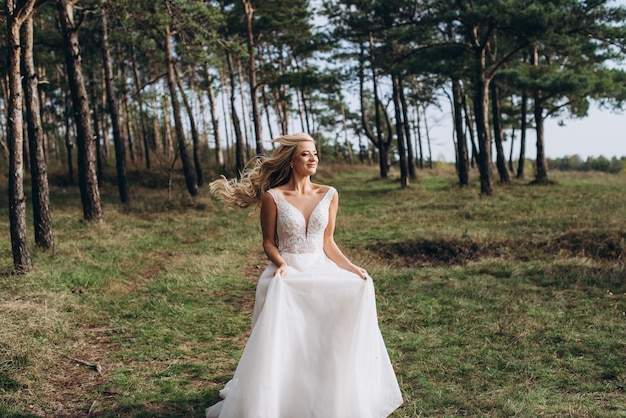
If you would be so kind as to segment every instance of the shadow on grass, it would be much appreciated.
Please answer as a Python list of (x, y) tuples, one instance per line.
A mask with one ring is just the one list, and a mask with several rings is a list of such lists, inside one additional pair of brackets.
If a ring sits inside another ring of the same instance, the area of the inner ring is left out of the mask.
[(108, 410), (100, 410), (97, 408), (88, 415), (93, 417), (108, 418), (108, 417), (143, 418), (173, 418), (204, 417), (206, 408), (219, 401), (216, 390), (213, 395), (206, 392), (197, 392), (161, 403), (154, 403), (146, 404), (140, 401), (134, 402), (130, 401), (118, 406), (114, 409)]
[(29, 412), (19, 412), (12, 409), (6, 407), (1, 404), (0, 405), (0, 417), (5, 418), (41, 418), (37, 415), (33, 414)]
[(367, 249), (399, 264), (406, 267), (462, 265), (472, 261), (488, 258), (500, 258), (520, 261), (543, 260), (578, 257), (601, 261), (626, 262), (626, 232), (616, 231), (574, 231), (540, 241), (517, 240), (480, 242), (474, 241), (470, 238), (437, 238), (433, 239), (419, 238), (395, 242), (376, 242), (367, 246)]

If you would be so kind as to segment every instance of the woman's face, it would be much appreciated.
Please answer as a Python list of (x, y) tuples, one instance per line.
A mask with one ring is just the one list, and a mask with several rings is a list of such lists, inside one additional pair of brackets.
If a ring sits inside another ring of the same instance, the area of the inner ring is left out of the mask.
[(314, 141), (306, 141), (298, 144), (291, 164), (293, 166), (292, 170), (297, 173), (305, 176), (308, 175), (312, 175), (316, 173), (317, 167), (319, 160)]

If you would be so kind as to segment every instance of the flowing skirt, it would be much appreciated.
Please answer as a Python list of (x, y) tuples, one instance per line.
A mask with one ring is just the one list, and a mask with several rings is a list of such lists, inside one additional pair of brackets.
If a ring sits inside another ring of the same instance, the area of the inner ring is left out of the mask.
[(220, 393), (224, 400), (206, 410), (206, 417), (233, 418), (385, 418), (402, 404), (401, 393), (378, 326), (373, 282), (371, 278), (365, 280), (337, 266), (323, 254), (281, 254), (290, 267), (284, 278), (274, 277), (276, 268), (273, 264), (266, 268), (258, 282), (252, 324), (252, 331), (233, 378)]

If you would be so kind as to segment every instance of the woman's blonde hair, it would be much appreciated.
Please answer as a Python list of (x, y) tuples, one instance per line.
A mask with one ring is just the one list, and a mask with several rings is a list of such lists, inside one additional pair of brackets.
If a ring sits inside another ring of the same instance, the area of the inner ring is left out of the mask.
[(297, 147), (300, 143), (314, 140), (308, 133), (299, 133), (292, 135), (285, 135), (271, 140), (271, 142), (278, 143), (279, 147), (269, 156), (258, 156), (249, 161), (241, 174), (241, 179), (227, 179), (223, 177), (210, 183), (210, 192), (222, 200), (229, 206), (234, 206), (245, 208), (259, 204), (263, 195), (268, 189), (282, 185), (289, 181), (291, 173), (290, 165), (293, 159)]

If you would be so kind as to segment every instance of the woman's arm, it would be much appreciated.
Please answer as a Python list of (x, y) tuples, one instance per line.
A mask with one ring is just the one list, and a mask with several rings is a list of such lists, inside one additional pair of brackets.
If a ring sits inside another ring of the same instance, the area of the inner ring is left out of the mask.
[(366, 270), (353, 264), (341, 251), (334, 240), (334, 232), (337, 212), (338, 210), (338, 194), (336, 191), (332, 198), (329, 210), (329, 217), (328, 224), (324, 233), (324, 251), (328, 257), (330, 259), (341, 268), (354, 273), (363, 279), (367, 279), (367, 274)]
[(276, 234), (277, 208), (272, 196), (267, 192), (263, 194), (261, 202), (261, 210), (260, 214), (261, 218), (261, 226), (263, 238), (263, 246), (265, 253), (269, 259), (277, 268), (276, 275), (283, 278), (287, 271), (287, 265), (281, 256), (276, 243)]

